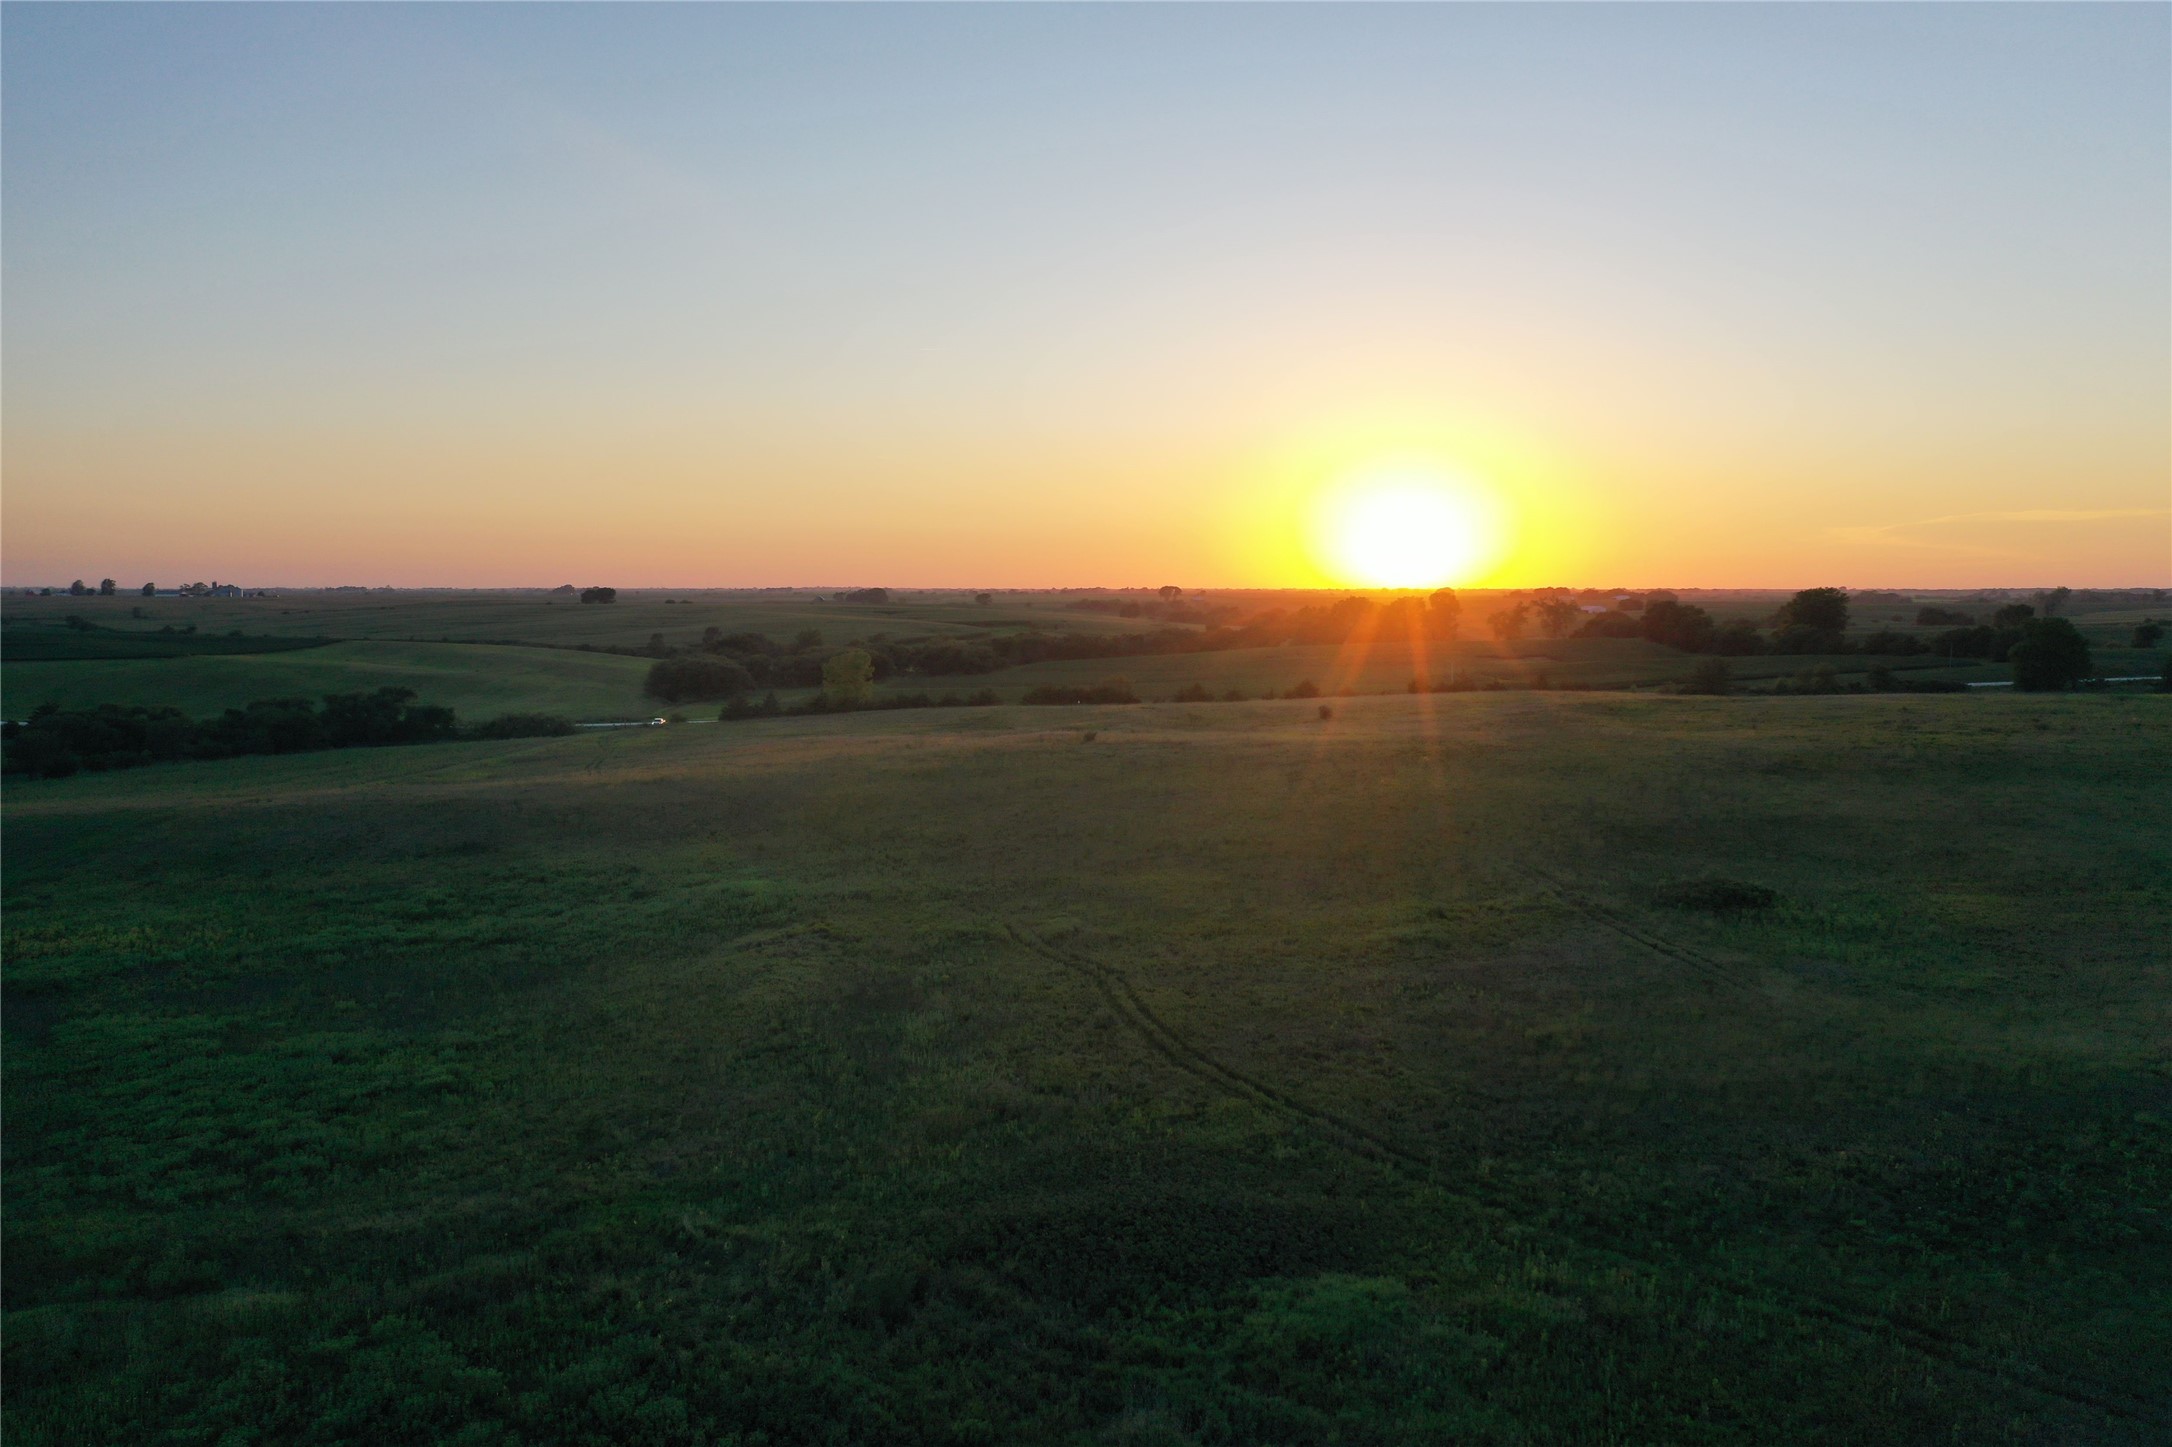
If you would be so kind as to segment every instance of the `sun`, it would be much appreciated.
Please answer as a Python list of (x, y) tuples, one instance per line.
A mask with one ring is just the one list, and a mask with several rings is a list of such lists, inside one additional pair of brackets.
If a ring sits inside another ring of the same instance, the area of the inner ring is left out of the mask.
[(1320, 522), (1320, 550), (1333, 572), (1350, 583), (1386, 588), (1429, 588), (1466, 581), (1491, 559), (1497, 530), (1488, 501), (1465, 481), (1438, 469), (1397, 467), (1369, 469), (1350, 476), (1327, 497)]

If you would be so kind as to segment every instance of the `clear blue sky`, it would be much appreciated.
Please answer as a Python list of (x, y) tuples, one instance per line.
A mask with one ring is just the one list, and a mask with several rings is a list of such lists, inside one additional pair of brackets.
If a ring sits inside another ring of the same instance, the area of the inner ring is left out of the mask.
[(1306, 490), (1375, 454), (1427, 455), (1497, 491), (1518, 525), (1497, 580), (1703, 584), (2172, 583), (2172, 10), (2164, 6), (7, 6), (4, 13), (5, 578), (13, 584), (100, 575), (279, 582), (978, 583), (1298, 582)]

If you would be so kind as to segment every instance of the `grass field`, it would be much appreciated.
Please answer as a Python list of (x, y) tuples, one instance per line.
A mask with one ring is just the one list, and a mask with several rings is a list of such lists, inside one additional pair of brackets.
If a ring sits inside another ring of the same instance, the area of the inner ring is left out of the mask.
[[(9, 787), (6, 812), (6, 1427), (13, 1442), (2147, 1443), (2172, 1433), (2172, 795), (2172, 712), (2159, 697), (1642, 698), (1528, 692), (1247, 705), (933, 711), (191, 764)], [(1776, 891), (1773, 907), (1718, 914), (1666, 905), (1668, 887), (1717, 874)]]
[[(885, 681), (886, 692), (992, 688), (1009, 702), (1038, 684), (1081, 685), (1120, 675), (1145, 697), (1167, 698), (1195, 684), (1219, 695), (1234, 689), (1253, 699), (1310, 680), (1324, 691), (1375, 694), (1406, 690), (1413, 677), (1440, 683), (1457, 676), (1516, 688), (1573, 686), (1606, 689), (1648, 688), (1682, 681), (1696, 665), (1699, 657), (1641, 640), (1591, 639), (1525, 640), (1506, 646), (1483, 642), (1413, 647), (1409, 641), (1371, 640), (1361, 646), (1315, 645), (1030, 664), (983, 676), (944, 678), (900, 677)], [(1923, 657), (1890, 659), (1850, 656), (1760, 656), (1728, 660), (1733, 677), (1746, 684), (1793, 675), (1829, 663), (1842, 680), (1861, 678), (1867, 668), (1882, 661), (1911, 678), (2010, 678), (2007, 668)]]
[(903, 594), (887, 606), (823, 602), (811, 592), (631, 592), (609, 605), (582, 605), (572, 598), (531, 593), (442, 593), (406, 591), (390, 594), (299, 593), (261, 598), (6, 597), (0, 604), (10, 621), (57, 622), (72, 613), (102, 627), (151, 629), (196, 624), (200, 632), (419, 641), (522, 642), (556, 646), (643, 647), (656, 632), (674, 645), (698, 642), (705, 628), (761, 633), (785, 642), (804, 630), (820, 632), (832, 645), (885, 633), (901, 637), (1027, 630), (1093, 633), (1136, 632), (1156, 624), (1064, 607), (1075, 595), (997, 596), (997, 602), (981, 607), (959, 593)]
[(0, 673), (8, 716), (19, 718), (48, 701), (70, 708), (109, 703), (173, 706), (193, 716), (206, 716), (259, 699), (371, 690), (389, 685), (413, 689), (426, 702), (452, 707), (466, 723), (509, 712), (539, 711), (585, 720), (633, 718), (654, 711), (640, 691), (648, 660), (567, 650), (508, 646), (349, 642), (289, 652), (238, 656), (10, 663)]
[[(403, 685), (469, 719), (512, 710), (561, 713), (582, 721), (632, 718), (656, 707), (639, 694), (646, 661), (582, 653), (581, 647), (640, 648), (658, 633), (671, 645), (696, 644), (706, 628), (758, 633), (784, 644), (811, 630), (837, 650), (856, 640), (1032, 630), (1093, 633), (1151, 631), (1154, 620), (1071, 610), (1082, 594), (1000, 594), (986, 607), (959, 593), (901, 593), (891, 606), (822, 603), (813, 593), (630, 593), (613, 605), (587, 605), (539, 594), (414, 592), (393, 594), (299, 594), (239, 599), (7, 597), (0, 602), (10, 623), (56, 625), (70, 613), (114, 630), (145, 630), (146, 644), (215, 647), (235, 628), (252, 640), (332, 636), (352, 641), (281, 656), (7, 662), (3, 672), (7, 716), (19, 718), (46, 701), (79, 708), (105, 702), (173, 706), (197, 715), (284, 693), (309, 695)], [(1415, 675), (1439, 680), (1455, 674), (1510, 687), (1654, 688), (1686, 678), (1698, 657), (1636, 639), (1526, 639), (1505, 646), (1479, 635), (1415, 661), (1409, 641), (1382, 638), (1360, 647), (1302, 646), (1045, 663), (959, 677), (900, 676), (885, 681), (884, 692), (970, 693), (989, 687), (1007, 702), (1042, 684), (1079, 685), (1121, 675), (1149, 698), (1168, 698), (1191, 686), (1258, 697), (1309, 679), (1327, 692), (1401, 692)], [(1881, 661), (1913, 678), (1986, 681), (2010, 678), (2007, 666), (1919, 656), (1882, 659), (1860, 654), (1834, 657), (1759, 656), (1729, 660), (1736, 679), (1752, 688), (1829, 663), (1845, 683)], [(2165, 652), (2123, 647), (2141, 613), (2093, 615), (2082, 623), (2104, 673), (2156, 675)], [(9, 633), (25, 647), (127, 649), (127, 636), (16, 626)], [(1335, 594), (1232, 594), (1226, 601), (1246, 609), (1316, 603)], [(483, 643), (513, 639), (549, 647), (445, 646), (438, 639)], [(1714, 605), (1745, 617), (1769, 612), (1769, 602)], [(167, 624), (199, 628), (180, 644), (155, 630)], [(1864, 628), (1888, 621), (1865, 615)], [(783, 690), (793, 700), (812, 690)]]

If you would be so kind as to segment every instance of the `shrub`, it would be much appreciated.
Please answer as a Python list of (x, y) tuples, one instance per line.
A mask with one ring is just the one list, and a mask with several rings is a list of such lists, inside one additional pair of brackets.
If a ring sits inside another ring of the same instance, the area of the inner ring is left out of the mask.
[(1726, 661), (1719, 657), (1709, 657), (1698, 662), (1682, 685), (1682, 691), (1686, 693), (1708, 695), (1724, 695), (1732, 691), (1732, 672)]
[(1862, 653), (1896, 656), (1916, 655), (1928, 651), (1927, 647), (1919, 638), (1886, 628), (1870, 634), (1863, 639), (1860, 645)]
[(750, 703), (744, 695), (733, 695), (718, 715), (719, 722), (756, 717), (775, 717), (783, 711), (777, 693), (769, 692), (757, 703)]
[(1333, 706), (1326, 704), (1321, 704), (1318, 709), (1318, 716), (1322, 721), (1331, 720), (1334, 715)]
[(575, 723), (561, 716), (532, 713), (511, 713), (478, 723), (465, 732), (467, 737), (478, 740), (491, 740), (570, 735), (577, 731)]
[(606, 604), (615, 603), (617, 594), (615, 588), (598, 586), (583, 589), (579, 596), (579, 601), (584, 604)]
[(1642, 635), (1654, 642), (1693, 652), (1706, 650), (1714, 632), (1713, 620), (1704, 609), (1662, 597), (1648, 603), (1640, 623)]
[(644, 694), (668, 703), (722, 699), (751, 691), (756, 686), (752, 674), (741, 664), (724, 657), (696, 655), (662, 659), (652, 665), (644, 681)]
[(1308, 679), (1302, 681), (1285, 692), (1284, 697), (1290, 699), (1300, 699), (1315, 698), (1320, 695), (1320, 690), (1317, 684)]
[(2154, 620), (2147, 620), (2135, 628), (2131, 640), (2131, 646), (2137, 649), (2154, 649), (2163, 638), (2165, 631), (2164, 625)]
[(823, 697), (833, 705), (849, 707), (857, 706), (868, 698), (875, 673), (874, 662), (867, 650), (852, 647), (834, 655), (824, 663), (822, 673)]
[(1747, 619), (1737, 618), (1720, 627), (1712, 636), (1708, 646), (1712, 653), (1729, 656), (1752, 656), (1765, 651), (1766, 643), (1754, 624)]
[(1591, 617), (1578, 631), (1578, 637), (1634, 638), (1642, 635), (1642, 626), (1640, 620), (1623, 611), (1612, 610)]
[(1134, 704), (1141, 702), (1127, 679), (1117, 677), (1089, 687), (1053, 685), (1042, 685), (1029, 690), (1020, 701), (1025, 704), (1036, 705)]
[(454, 713), (448, 708), (415, 704), (413, 691), (387, 687), (368, 694), (326, 695), (320, 710), (303, 697), (259, 700), (199, 724), (171, 708), (125, 707), (109, 704), (72, 712), (42, 706), (25, 725), (7, 727), (4, 769), (10, 773), (59, 778), (80, 770), (103, 771), (184, 758), (216, 759), (239, 755), (288, 753), (343, 747), (431, 742), (457, 737)]
[(1965, 693), (1969, 690), (1964, 682), (1941, 679), (1904, 679), (1895, 674), (1893, 670), (1881, 663), (1868, 670), (1866, 682), (1869, 689), (1874, 692), (1934, 693)]
[(1846, 629), (1849, 617), (1849, 604), (1846, 590), (1837, 586), (1799, 590), (1774, 616), (1774, 626), (1784, 632), (1797, 628), (1823, 633), (1841, 633)]
[(2022, 638), (2008, 651), (2016, 688), (2028, 691), (2047, 691), (2067, 688), (2093, 674), (2093, 665), (2088, 643), (2069, 620), (2054, 617), (2030, 620), (2024, 627)]
[(1777, 681), (1773, 691), (1778, 694), (1809, 695), (1835, 694), (1844, 691), (1838, 680), (1834, 668), (1829, 664), (1821, 664), (1793, 676)]
[[(326, 695), (318, 720), (325, 742), (332, 748), (436, 741), (456, 737), (457, 727), (452, 709), (413, 703), (415, 692), (406, 688), (386, 687), (370, 693)], [(275, 748), (271, 752), (286, 752), (287, 748)]]
[(2003, 652), (2001, 631), (1987, 625), (1952, 629), (1931, 640), (1930, 651), (1939, 656), (1984, 659), (1993, 659)]
[(1797, 624), (1782, 627), (1775, 632), (1769, 648), (1773, 654), (1793, 656), (1842, 653), (1846, 650), (1845, 636), (1841, 632)]
[(1195, 682), (1180, 690), (1173, 696), (1172, 701), (1181, 702), (1212, 702), (1215, 696), (1202, 684)]
[(1763, 886), (1719, 877), (1680, 882), (1663, 887), (1654, 894), (1655, 903), (1665, 907), (1718, 913), (1772, 908), (1777, 902), (1777, 892)]

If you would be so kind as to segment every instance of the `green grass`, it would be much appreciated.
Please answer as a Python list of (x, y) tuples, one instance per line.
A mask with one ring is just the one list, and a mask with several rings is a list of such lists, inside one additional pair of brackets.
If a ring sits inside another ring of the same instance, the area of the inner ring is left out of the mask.
[[(1409, 641), (1373, 640), (1353, 646), (1313, 645), (1031, 664), (973, 677), (899, 677), (884, 681), (890, 692), (942, 691), (992, 687), (1009, 702), (1037, 684), (1080, 685), (1122, 675), (1145, 697), (1164, 699), (1195, 683), (1218, 695), (1235, 688), (1253, 700), (1309, 679), (1324, 691), (1372, 694), (1404, 691), (1415, 676), (1440, 682), (1457, 675), (1514, 688), (1577, 686), (1605, 689), (1646, 688), (1684, 680), (1700, 657), (1640, 640), (1587, 639), (1523, 640), (1504, 646), (1488, 641), (1414, 647)], [(1881, 661), (1912, 678), (2007, 678), (2011, 672), (2002, 666), (1951, 666), (1949, 661), (1919, 657), (1881, 660), (1856, 655), (1837, 657), (1760, 656), (1727, 660), (1736, 680), (1749, 684), (1799, 673), (1829, 663), (1843, 679), (1860, 679), (1867, 668)]]
[[(2159, 1442), (2172, 1426), (2172, 948), (2172, 713), (2158, 697), (1666, 698), (1520, 693), (1223, 706), (932, 711), (198, 764), (10, 787), (6, 812), (6, 1430), (17, 1441), (1404, 1443)], [(1775, 890), (1773, 909), (1714, 914), (1665, 906), (1668, 887), (1716, 875)]]
[(251, 636), (237, 634), (163, 633), (142, 626), (86, 629), (32, 625), (0, 629), (0, 654), (9, 662), (74, 660), (88, 661), (270, 653), (313, 647), (326, 640), (297, 637)]
[(243, 656), (10, 663), (4, 669), (6, 710), (18, 719), (47, 701), (70, 709), (109, 703), (173, 706), (193, 716), (207, 716), (258, 699), (371, 690), (387, 686), (412, 688), (424, 702), (452, 707), (466, 723), (509, 712), (550, 712), (582, 720), (634, 718), (653, 711), (639, 690), (649, 664), (644, 659), (562, 650), (503, 646), (349, 642), (290, 652)]
[[(1028, 629), (1092, 633), (1137, 632), (1156, 626), (1149, 621), (1070, 611), (1062, 605), (1073, 595), (997, 596), (997, 602), (983, 608), (959, 593), (900, 593), (891, 605), (822, 603), (811, 593), (653, 592), (626, 593), (612, 605), (582, 605), (570, 597), (506, 593), (293, 594), (264, 598), (5, 597), (0, 603), (8, 620), (54, 622), (74, 613), (99, 626), (147, 628), (196, 624), (201, 635), (239, 628), (245, 633), (354, 639), (538, 643), (555, 646), (643, 647), (659, 631), (672, 645), (697, 642), (706, 628), (761, 633), (785, 643), (805, 629), (820, 632), (833, 646), (884, 633), (896, 636), (961, 635)], [(147, 616), (140, 621), (129, 616), (138, 607)]]
[[(760, 633), (783, 643), (810, 629), (836, 649), (858, 639), (1040, 630), (1091, 634), (1153, 630), (1152, 620), (1071, 611), (1065, 604), (1084, 594), (999, 595), (985, 608), (958, 592), (899, 593), (895, 603), (878, 607), (819, 602), (811, 592), (653, 592), (629, 594), (613, 605), (588, 605), (538, 594), (487, 593), (305, 594), (243, 599), (0, 598), (8, 622), (52, 624), (72, 613), (103, 627), (144, 630), (196, 624), (195, 640), (215, 640), (234, 628), (253, 638), (332, 636), (367, 643), (312, 651), (313, 662), (272, 663), (267, 674), (241, 663), (148, 661), (132, 669), (102, 658), (94, 668), (10, 661), (5, 668), (7, 708), (14, 717), (47, 700), (80, 707), (105, 702), (173, 705), (193, 713), (239, 705), (289, 677), (307, 682), (287, 691), (316, 694), (400, 683), (471, 718), (486, 711), (541, 710), (589, 720), (636, 717), (650, 707), (638, 694), (642, 661), (602, 660), (577, 652), (581, 645), (638, 649), (659, 633), (672, 645), (694, 645), (706, 628)], [(1408, 641), (1379, 640), (1366, 647), (1310, 646), (1050, 663), (962, 677), (907, 676), (885, 681), (887, 692), (970, 692), (992, 687), (1007, 702), (1042, 684), (1079, 685), (1121, 674), (1147, 697), (1166, 698), (1193, 684), (1255, 697), (1310, 679), (1326, 690), (1400, 692), (1417, 672)], [(1429, 677), (1459, 672), (1512, 687), (1577, 685), (1605, 689), (1656, 687), (1684, 679), (1698, 658), (1639, 640), (1523, 640), (1505, 647), (1479, 636), (1425, 660)], [(2102, 672), (2153, 676), (2163, 667), (2164, 651), (2123, 647), (2141, 613), (2084, 618)], [(1764, 656), (1729, 660), (1736, 678), (1752, 687), (1829, 662), (1844, 681), (1857, 680), (1880, 659), (1852, 655), (1832, 658)], [(1917, 656), (1882, 660), (1910, 677), (1973, 681), (2009, 679), (2006, 666)], [(1340, 594), (1230, 595), (1245, 607), (1292, 606)], [(557, 651), (431, 648), (439, 640), (538, 643)], [(57, 638), (101, 640), (111, 635), (73, 631)], [(1735, 607), (1745, 617), (1768, 605)], [(11, 639), (34, 631), (11, 626)]]

